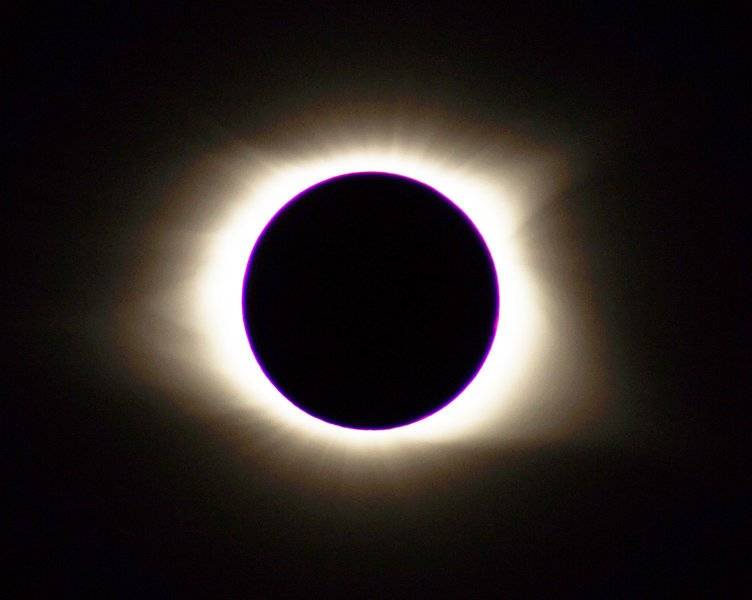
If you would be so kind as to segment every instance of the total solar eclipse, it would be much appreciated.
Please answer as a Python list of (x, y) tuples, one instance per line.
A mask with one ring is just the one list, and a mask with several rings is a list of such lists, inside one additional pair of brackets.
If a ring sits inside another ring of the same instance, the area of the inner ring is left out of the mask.
[(493, 341), (499, 308), (496, 273), (489, 251), (473, 223), (452, 201), (424, 183), (394, 174), (365, 172), (337, 176), (308, 188), (289, 201), (266, 225), (251, 252), (243, 286), (243, 317), (252, 352), (268, 378), (284, 397), (313, 417), (340, 426), (357, 429), (388, 429), (419, 421), (446, 406), (470, 383), (481, 367)]

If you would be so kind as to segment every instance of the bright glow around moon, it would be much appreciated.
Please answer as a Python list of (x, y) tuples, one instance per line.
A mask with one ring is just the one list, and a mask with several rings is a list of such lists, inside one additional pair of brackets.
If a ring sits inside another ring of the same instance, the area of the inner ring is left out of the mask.
[[(263, 412), (263, 420), (316, 442), (353, 447), (392, 448), (396, 442), (451, 440), (471, 435), (503, 415), (511, 388), (519, 385), (545, 334), (543, 314), (532, 274), (525, 268), (525, 260), (515, 242), (515, 233), (521, 217), (514, 198), (497, 177), (474, 169), (459, 158), (441, 160), (431, 157), (429, 151), (417, 152), (392, 147), (371, 149), (351, 148), (312, 152), (308, 158), (273, 165), (259, 174), (248, 173), (248, 190), (220, 220), (204, 247), (196, 276), (188, 290), (191, 301), (185, 309), (184, 319), (199, 325), (205, 345), (200, 350), (206, 362), (212, 365), (224, 382), (225, 391), (251, 410)], [(344, 428), (314, 418), (290, 403), (267, 379), (252, 354), (243, 324), (241, 305), (243, 279), (250, 253), (264, 227), (283, 205), (307, 188), (333, 176), (362, 171), (379, 171), (413, 178), (438, 190), (458, 206), (473, 221), (492, 255), (499, 284), (499, 320), (493, 345), (479, 373), (455, 400), (438, 412), (418, 422), (388, 430), (367, 431)]]
[[(561, 211), (581, 160), (574, 164), (559, 150), (433, 111), (417, 111), (406, 108), (386, 117), (348, 108), (302, 113), (300, 119), (279, 120), (253, 139), (225, 140), (224, 146), (203, 150), (155, 200), (158, 212), (138, 243), (142, 259), (135, 263), (120, 305), (115, 343), (132, 374), (145, 385), (158, 387), (169, 408), (188, 415), (222, 444), (229, 444), (253, 466), (296, 485), (310, 485), (322, 492), (369, 493), (380, 488), (376, 481), (392, 481), (396, 486), (382, 488), (407, 491), (417, 479), (431, 485), (443, 456), (448, 467), (461, 456), (485, 456), (464, 452), (462, 448), (537, 443), (582, 432), (603, 413), (609, 385), (594, 349), (601, 339), (590, 301), (587, 264)], [(420, 181), (444, 195), (466, 214), (482, 236), (494, 262), (498, 282), (499, 314), (494, 342), (478, 374), (450, 404), (420, 421), (388, 430), (353, 430), (318, 420), (290, 403), (268, 380), (253, 355), (243, 323), (242, 290), (247, 263), (258, 236), (282, 206), (309, 187), (334, 176), (363, 171), (392, 173)], [(457, 475), (471, 474), (457, 463)]]

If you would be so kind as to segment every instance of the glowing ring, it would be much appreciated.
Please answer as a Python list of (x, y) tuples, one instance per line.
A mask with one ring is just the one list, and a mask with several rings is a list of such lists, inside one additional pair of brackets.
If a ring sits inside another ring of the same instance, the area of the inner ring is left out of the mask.
[[(492, 421), (504, 407), (510, 387), (519, 382), (541, 337), (540, 303), (515, 241), (514, 230), (517, 219), (513, 206), (497, 181), (457, 166), (430, 161), (421, 156), (392, 150), (388, 151), (344, 152), (328, 158), (319, 158), (278, 170), (265, 177), (253, 177), (248, 193), (222, 222), (206, 246), (195, 283), (193, 311), (207, 344), (207, 358), (221, 373), (229, 392), (256, 410), (272, 423), (298, 434), (312, 436), (323, 443), (373, 447), (411, 440), (449, 440), (468, 433)], [(377, 171), (405, 176), (426, 183), (454, 202), (473, 222), (485, 241), (496, 267), (499, 289), (499, 315), (497, 332), (483, 367), (463, 392), (445, 408), (425, 419), (399, 428), (375, 431), (347, 429), (311, 417), (284, 398), (265, 376), (252, 354), (246, 337), (241, 308), (242, 288), (248, 257), (262, 230), (280, 208), (301, 191), (319, 182), (341, 174), (360, 171)]]

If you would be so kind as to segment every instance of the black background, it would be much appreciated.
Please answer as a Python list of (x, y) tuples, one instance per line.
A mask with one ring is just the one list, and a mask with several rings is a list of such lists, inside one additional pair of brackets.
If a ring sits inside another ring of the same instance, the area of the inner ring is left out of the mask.
[[(3, 137), (8, 154), (3, 192), (5, 389), (3, 397), (11, 507), (3, 513), (13, 579), (26, 595), (72, 590), (96, 596), (147, 592), (247, 596), (476, 596), (528, 591), (614, 594), (730, 591), (735, 586), (741, 554), (741, 443), (749, 385), (741, 348), (749, 333), (739, 290), (747, 274), (741, 255), (742, 143), (749, 123), (740, 118), (742, 41), (735, 16), (707, 11), (585, 8), (564, 12), (536, 9), (516, 11), (427, 4), (309, 5), (247, 4), (215, 10), (198, 6), (141, 10), (114, 4), (58, 9), (31, 7), (10, 10)], [(203, 427), (142, 382), (131, 381), (93, 331), (108, 324), (126, 268), (150, 259), (134, 240), (157, 219), (159, 194), (197, 154), (232, 140), (262, 135), (264, 119), (324, 103), (341, 90), (388, 106), (399, 91), (457, 114), (472, 113), (500, 131), (511, 122), (545, 140), (586, 148), (595, 168), (567, 200), (568, 217), (576, 222), (593, 268), (598, 307), (609, 333), (608, 358), (619, 365), (618, 396), (639, 424), (635, 436), (612, 447), (593, 448), (562, 441), (526, 449), (457, 449), (453, 461), (484, 452), (486, 468), (462, 487), (436, 485), (407, 499), (381, 498), (336, 503), (266, 487), (258, 473), (238, 465)]]

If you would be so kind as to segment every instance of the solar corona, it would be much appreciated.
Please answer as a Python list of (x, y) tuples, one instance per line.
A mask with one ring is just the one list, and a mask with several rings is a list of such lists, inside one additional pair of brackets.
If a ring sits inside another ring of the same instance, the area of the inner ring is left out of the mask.
[(163, 357), (172, 357), (166, 372), (206, 390), (198, 410), (232, 411), (251, 427), (288, 444), (310, 460), (333, 451), (348, 457), (384, 456), (384, 460), (396, 461), (423, 445), (497, 437), (501, 427), (512, 428), (515, 408), (529, 396), (534, 357), (545, 351), (550, 335), (538, 282), (519, 231), (535, 206), (531, 193), (508, 171), (476, 160), (460, 138), (434, 136), (430, 144), (422, 133), (405, 131), (396, 140), (324, 136), (284, 153), (248, 153), (216, 162), (236, 188), (207, 194), (206, 212), (193, 213), (183, 227), (196, 241), (188, 252), (179, 251), (181, 235), (177, 229), (162, 262), (180, 266), (185, 274), (176, 285), (156, 280), (153, 308), (168, 317), (185, 341), (177, 348), (148, 330), (143, 335)]

